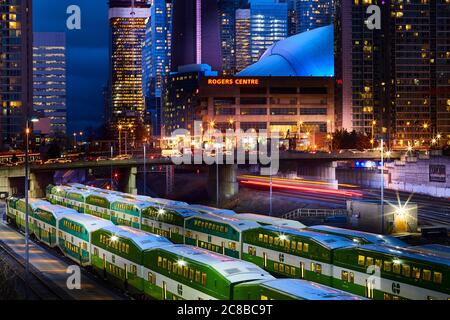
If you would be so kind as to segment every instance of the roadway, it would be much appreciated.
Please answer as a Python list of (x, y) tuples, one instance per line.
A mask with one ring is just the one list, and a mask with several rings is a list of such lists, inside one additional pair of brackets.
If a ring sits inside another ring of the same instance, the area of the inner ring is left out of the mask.
[[(102, 284), (103, 280), (95, 279), (96, 278), (81, 267), (81, 289), (76, 289), (72, 290), (68, 289), (66, 282), (70, 274), (66, 273), (68, 267), (75, 264), (68, 259), (62, 256), (58, 256), (58, 254), (50, 249), (40, 245), (30, 240), (29, 254), (30, 252), (30, 266), (41, 273), (45, 280), (51, 281), (55, 286), (65, 294), (65, 296), (75, 300), (122, 300), (130, 299), (112, 288), (108, 288), (106, 283)], [(0, 241), (10, 249), (16, 253), (20, 258), (25, 259), (25, 239), (23, 234), (12, 228), (3, 220), (5, 209), (4, 205), (0, 209)]]
[[(385, 201), (394, 205), (398, 205), (398, 197), (403, 205), (410, 197), (410, 202), (418, 204), (418, 225), (423, 226), (429, 225), (450, 227), (450, 199), (435, 198), (428, 196), (403, 192), (399, 192), (385, 189), (384, 194)], [(288, 190), (273, 188), (273, 196), (288, 197), (292, 197), (297, 203), (299, 199), (305, 201), (305, 207), (309, 207), (345, 209), (347, 200), (355, 199), (356, 200), (376, 200), (380, 201), (380, 190), (355, 188), (339, 188), (343, 191), (359, 192), (361, 196), (350, 196), (345, 194), (321, 193), (316, 191)], [(240, 185), (240, 188), (252, 189), (253, 192), (268, 194), (268, 189), (266, 186), (262, 187), (248, 186)]]

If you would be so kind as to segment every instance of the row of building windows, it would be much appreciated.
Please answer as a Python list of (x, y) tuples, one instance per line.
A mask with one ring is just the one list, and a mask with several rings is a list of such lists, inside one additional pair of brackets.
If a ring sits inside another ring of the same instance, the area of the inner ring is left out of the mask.
[(362, 255), (358, 255), (358, 265), (363, 266), (369, 266), (374, 265), (386, 272), (391, 272), (402, 275), (405, 277), (410, 277), (416, 279), (421, 279), (427, 281), (432, 281), (435, 283), (442, 284), (442, 273), (425, 269), (421, 270), (421, 268), (417, 267), (412, 267), (408, 264), (404, 264), (388, 261), (383, 261), (380, 259), (375, 259), (371, 257), (367, 257)]
[(258, 238), (259, 242), (261, 242), (272, 245), (283, 247), (287, 250), (294, 250), (298, 252), (305, 252), (305, 253), (309, 252), (309, 245), (310, 244), (301, 242), (286, 240), (288, 239), (282, 239), (279, 237), (275, 237), (259, 233)]
[(118, 251), (122, 253), (128, 254), (129, 252), (129, 244), (127, 244), (119, 240), (112, 241), (111, 237), (101, 234), (100, 237), (100, 243), (101, 243)]
[(180, 265), (179, 263), (163, 257), (159, 256), (158, 255), (158, 259), (157, 263), (158, 267), (165, 269), (169, 272), (177, 274), (191, 281), (194, 281), (205, 286), (207, 281), (207, 274), (198, 270), (193, 269), (188, 267), (184, 265)]

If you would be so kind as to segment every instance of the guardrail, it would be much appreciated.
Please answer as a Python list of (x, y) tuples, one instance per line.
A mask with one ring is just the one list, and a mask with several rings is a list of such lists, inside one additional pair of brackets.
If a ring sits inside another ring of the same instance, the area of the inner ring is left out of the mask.
[(296, 220), (300, 218), (310, 217), (321, 218), (331, 217), (338, 216), (347, 216), (348, 214), (347, 210), (345, 209), (315, 209), (302, 208), (286, 213), (281, 217), (285, 219)]

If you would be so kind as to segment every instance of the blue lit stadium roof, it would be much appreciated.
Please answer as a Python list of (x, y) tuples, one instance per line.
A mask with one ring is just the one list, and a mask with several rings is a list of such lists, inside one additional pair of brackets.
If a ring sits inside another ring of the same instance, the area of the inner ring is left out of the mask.
[(333, 26), (330, 25), (298, 34), (277, 42), (267, 49), (258, 62), (248, 67), (236, 75), (241, 76), (334, 76), (334, 43)]

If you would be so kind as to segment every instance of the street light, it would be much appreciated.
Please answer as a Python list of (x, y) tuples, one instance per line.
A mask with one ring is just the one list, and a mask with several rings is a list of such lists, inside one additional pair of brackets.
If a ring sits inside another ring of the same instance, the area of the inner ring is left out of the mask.
[(122, 153), (121, 146), (121, 131), (123, 127), (124, 126), (120, 125), (118, 126), (119, 132), (119, 155), (123, 154)]
[(25, 160), (25, 221), (26, 219), (25, 228), (25, 241), (26, 263), (26, 274), (25, 272), (26, 279), (26, 283), (28, 286), (29, 263), (29, 215), (28, 208), (29, 202), (28, 198), (29, 180), (29, 142), (30, 126), (30, 122), (36, 123), (40, 120), (37, 118), (30, 118), (32, 119), (27, 119), (26, 124), (26, 137)]

